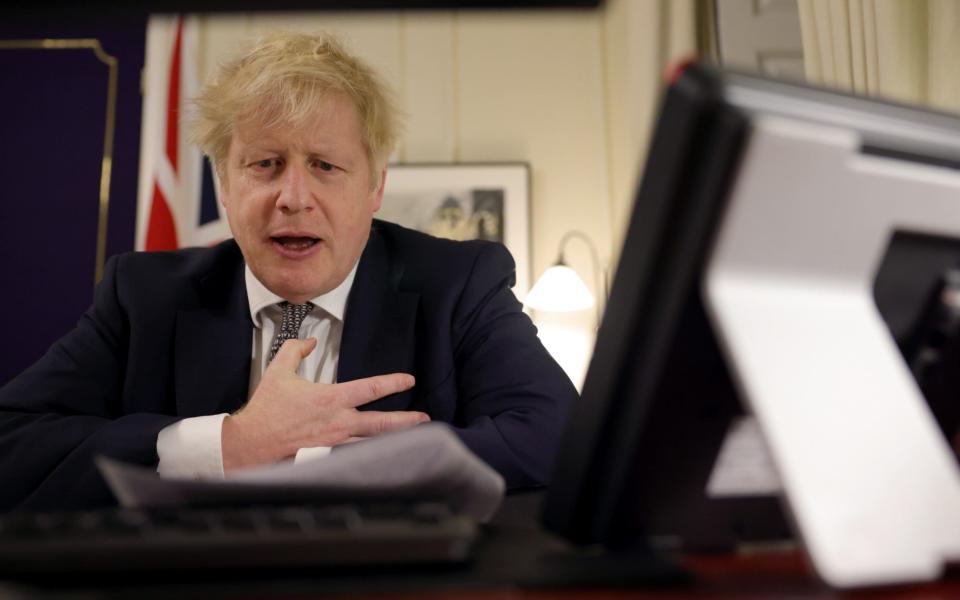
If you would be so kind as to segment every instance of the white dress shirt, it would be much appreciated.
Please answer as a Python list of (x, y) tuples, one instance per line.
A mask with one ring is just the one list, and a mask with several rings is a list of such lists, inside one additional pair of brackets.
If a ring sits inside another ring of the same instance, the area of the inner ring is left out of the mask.
[[(158, 471), (162, 476), (201, 478), (224, 478), (221, 439), (222, 422), (227, 413), (214, 415), (186, 418), (163, 429), (158, 435), (157, 450), (159, 458)], [(320, 383), (335, 383), (345, 310), (357, 269), (356, 263), (345, 279), (337, 288), (310, 300), (317, 307), (307, 315), (300, 327), (300, 338), (315, 337), (318, 343), (314, 351), (301, 362), (298, 373), (303, 378)], [(285, 300), (269, 291), (245, 266), (245, 283), (253, 329), (250, 377), (248, 400), (256, 390), (266, 366), (271, 344), (281, 319), (281, 308), (277, 305)], [(326, 455), (331, 450), (327, 447), (299, 449), (294, 461)]]

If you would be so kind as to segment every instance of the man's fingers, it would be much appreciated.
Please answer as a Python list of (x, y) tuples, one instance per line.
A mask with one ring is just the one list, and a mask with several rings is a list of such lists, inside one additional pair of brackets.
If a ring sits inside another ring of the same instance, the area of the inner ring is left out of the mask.
[(430, 420), (429, 416), (422, 412), (410, 411), (392, 411), (388, 412), (372, 411), (357, 411), (350, 430), (351, 437), (371, 437), (393, 431), (406, 429)]
[(356, 407), (389, 395), (407, 390), (414, 386), (415, 380), (412, 375), (401, 373), (382, 375), (337, 384), (339, 394), (344, 406), (349, 407)]
[(316, 338), (308, 338), (304, 339), (291, 339), (284, 342), (275, 356), (268, 366), (268, 370), (280, 370), (280, 372), (295, 373), (300, 365), (301, 361), (313, 351), (317, 344)]

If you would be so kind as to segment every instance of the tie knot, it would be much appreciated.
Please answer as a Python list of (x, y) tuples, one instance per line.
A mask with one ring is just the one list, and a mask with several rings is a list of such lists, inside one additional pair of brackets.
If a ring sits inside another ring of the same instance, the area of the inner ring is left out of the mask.
[(300, 304), (293, 304), (285, 301), (279, 304), (282, 311), (281, 321), (281, 325), (271, 345), (268, 362), (272, 360), (284, 342), (290, 339), (297, 339), (299, 336), (299, 330), (302, 323), (306, 317), (315, 307), (312, 303)]
[(285, 301), (279, 304), (282, 310), (281, 327), (281, 331), (289, 331), (298, 332), (301, 324), (305, 318), (314, 308), (313, 303), (297, 304), (293, 304)]

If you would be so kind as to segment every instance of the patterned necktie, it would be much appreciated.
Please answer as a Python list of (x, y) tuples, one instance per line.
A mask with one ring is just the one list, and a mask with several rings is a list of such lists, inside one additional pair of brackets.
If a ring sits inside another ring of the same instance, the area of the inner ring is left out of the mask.
[(279, 331), (275, 336), (271, 346), (267, 363), (271, 362), (285, 341), (298, 338), (300, 327), (304, 319), (315, 307), (312, 303), (300, 304), (292, 304), (288, 302), (283, 302), (279, 304), (282, 310), (281, 326)]

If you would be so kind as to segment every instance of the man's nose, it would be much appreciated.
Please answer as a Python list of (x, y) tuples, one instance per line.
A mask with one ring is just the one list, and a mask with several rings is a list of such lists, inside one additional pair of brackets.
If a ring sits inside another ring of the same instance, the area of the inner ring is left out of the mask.
[(293, 163), (287, 166), (278, 181), (279, 189), (276, 204), (281, 211), (294, 213), (302, 210), (309, 211), (314, 207), (313, 200), (309, 186), (309, 176), (304, 166)]

